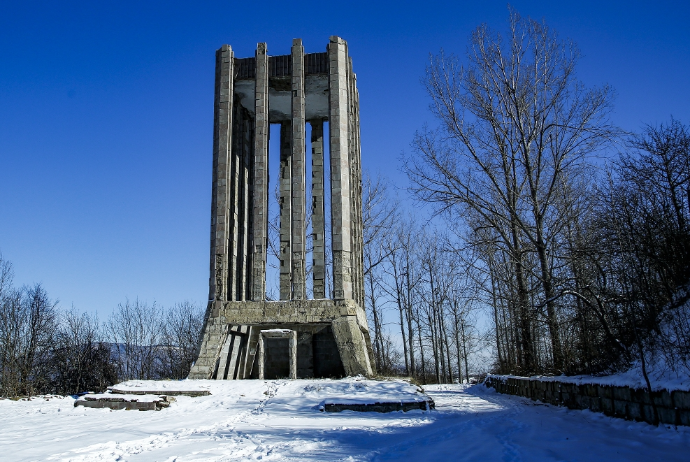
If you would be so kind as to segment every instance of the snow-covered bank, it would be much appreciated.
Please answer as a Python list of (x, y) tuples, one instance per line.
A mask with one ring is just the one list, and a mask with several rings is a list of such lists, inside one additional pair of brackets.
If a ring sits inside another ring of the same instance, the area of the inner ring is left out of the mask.
[(325, 413), (318, 410), (320, 402), (340, 396), (379, 397), (382, 389), (387, 387), (392, 394), (414, 392), (414, 388), (400, 381), (347, 380), (199, 381), (211, 391), (210, 396), (195, 397), (179, 396), (170, 407), (159, 412), (117, 411), (73, 407), (73, 398), (34, 399), (30, 401), (0, 401), (0, 459), (12, 461), (46, 460), (101, 461), (115, 460), (130, 461), (329, 460), (589, 460), (686, 460), (690, 439), (690, 429), (660, 427), (608, 418), (603, 415), (537, 404), (527, 399), (497, 394), (482, 386), (440, 385), (424, 387), (436, 402), (437, 410), (387, 413)]
[[(615, 374), (599, 376), (584, 375), (570, 376), (561, 375), (559, 376), (542, 376), (538, 375), (526, 377), (507, 375), (496, 375), (492, 377), (517, 378), (526, 378), (552, 382), (570, 383), (579, 385), (590, 384), (627, 387), (638, 389), (646, 389), (647, 385), (639, 364), (634, 364), (629, 370)], [(662, 390), (673, 391), (679, 390), (684, 391), (690, 391), (690, 377), (686, 374), (677, 373), (665, 367), (653, 365), (648, 373), (653, 392)]]

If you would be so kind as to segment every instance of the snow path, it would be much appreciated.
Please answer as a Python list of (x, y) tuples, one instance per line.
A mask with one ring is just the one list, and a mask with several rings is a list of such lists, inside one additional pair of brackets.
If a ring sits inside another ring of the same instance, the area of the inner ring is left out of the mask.
[(300, 380), (204, 382), (213, 395), (194, 398), (180, 396), (169, 408), (159, 412), (120, 411), (75, 407), (73, 398), (35, 399), (31, 401), (0, 400), (0, 459), (11, 461), (148, 461), (325, 460), (368, 461), (405, 460), (571, 461), (614, 461), (687, 460), (690, 447), (690, 428), (658, 428), (642, 423), (628, 422), (585, 411), (574, 411), (533, 402), (528, 399), (498, 394), (481, 386), (445, 385), (428, 386), (426, 392), (435, 399), (437, 410), (430, 412), (415, 411), (383, 414), (350, 412), (326, 413), (317, 411), (319, 404), (328, 398), (360, 396), (368, 400), (385, 388), (388, 393), (409, 394), (410, 386), (398, 381), (387, 382), (347, 379), (342, 381)]

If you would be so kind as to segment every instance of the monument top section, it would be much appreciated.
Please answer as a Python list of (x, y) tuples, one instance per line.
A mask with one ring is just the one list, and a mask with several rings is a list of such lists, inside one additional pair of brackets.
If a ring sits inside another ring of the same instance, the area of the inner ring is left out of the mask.
[[(268, 56), (268, 48), (266, 43), (258, 43), (256, 55), (267, 56), (267, 68), (269, 95), (269, 123), (279, 123), (291, 120), (291, 101), (293, 70), (293, 54), (273, 56)], [(326, 52), (303, 54), (300, 58), (301, 71), (304, 79), (305, 109), (305, 120), (320, 118), (327, 121), (329, 117), (329, 56), (328, 47)], [(239, 98), (239, 104), (246, 109), (253, 115), (255, 110), (254, 103), (255, 94), (254, 82), (257, 70), (257, 56), (244, 58), (233, 58), (235, 95)], [(333, 36), (330, 43), (338, 44), (344, 47), (347, 54), (347, 43), (338, 37)], [(293, 47), (302, 47), (302, 39), (293, 39)], [(221, 50), (232, 53), (230, 46), (226, 45)]]

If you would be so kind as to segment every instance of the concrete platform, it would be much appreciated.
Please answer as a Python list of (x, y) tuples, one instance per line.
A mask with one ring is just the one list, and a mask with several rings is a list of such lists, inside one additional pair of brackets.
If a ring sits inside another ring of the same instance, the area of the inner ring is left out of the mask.
[(115, 386), (110, 389), (112, 394), (153, 395), (178, 396), (188, 396), (192, 397), (207, 396), (211, 394), (209, 390), (186, 390), (164, 389), (146, 389), (148, 390), (119, 388)]
[(327, 412), (340, 412), (348, 410), (359, 412), (375, 412), (382, 413), (402, 411), (405, 412), (412, 410), (420, 410), (427, 411), (435, 409), (435, 403), (431, 398), (421, 401), (405, 401), (385, 402), (363, 403), (324, 403), (319, 410)]
[(169, 407), (170, 403), (175, 401), (175, 398), (166, 396), (142, 395), (120, 395), (107, 393), (97, 394), (84, 395), (75, 401), (74, 407), (107, 408), (114, 410), (132, 410), (147, 411), (151, 410), (156, 411)]
[(208, 385), (203, 385), (196, 381), (158, 380), (130, 380), (113, 385), (108, 388), (109, 393), (117, 395), (144, 395), (167, 396), (187, 396), (194, 397), (207, 396), (211, 394)]

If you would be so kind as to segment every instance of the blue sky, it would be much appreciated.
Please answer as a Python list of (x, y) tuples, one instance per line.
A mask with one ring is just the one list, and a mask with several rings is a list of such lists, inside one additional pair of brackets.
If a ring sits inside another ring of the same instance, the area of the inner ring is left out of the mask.
[[(214, 53), (224, 42), (230, 44), (238, 57), (252, 56), (257, 42), (267, 41), (269, 55), (289, 54), (292, 38), (302, 37), (306, 52), (324, 51), (330, 34), (347, 39), (360, 89), (363, 166), (372, 173), (382, 173), (403, 188), (404, 178), (398, 170), (398, 156), (408, 148), (415, 130), (432, 121), (421, 79), (428, 56), (442, 49), (462, 55), (472, 29), (484, 21), (500, 31), (508, 21), (506, 1), (346, 2), (124, 2), (4, 2), (0, 3), (0, 253), (14, 264), (16, 284), (40, 282), (64, 306), (106, 315), (128, 296), (168, 306), (183, 299), (203, 303), (207, 296), (211, 177)], [(668, 120), (671, 115), (690, 124), (690, 6), (687, 2), (651, 1), (604, 2), (516, 2), (511, 3), (522, 15), (545, 19), (564, 38), (575, 40), (583, 54), (577, 75), (588, 85), (611, 84), (618, 94), (612, 120), (627, 131)]]

